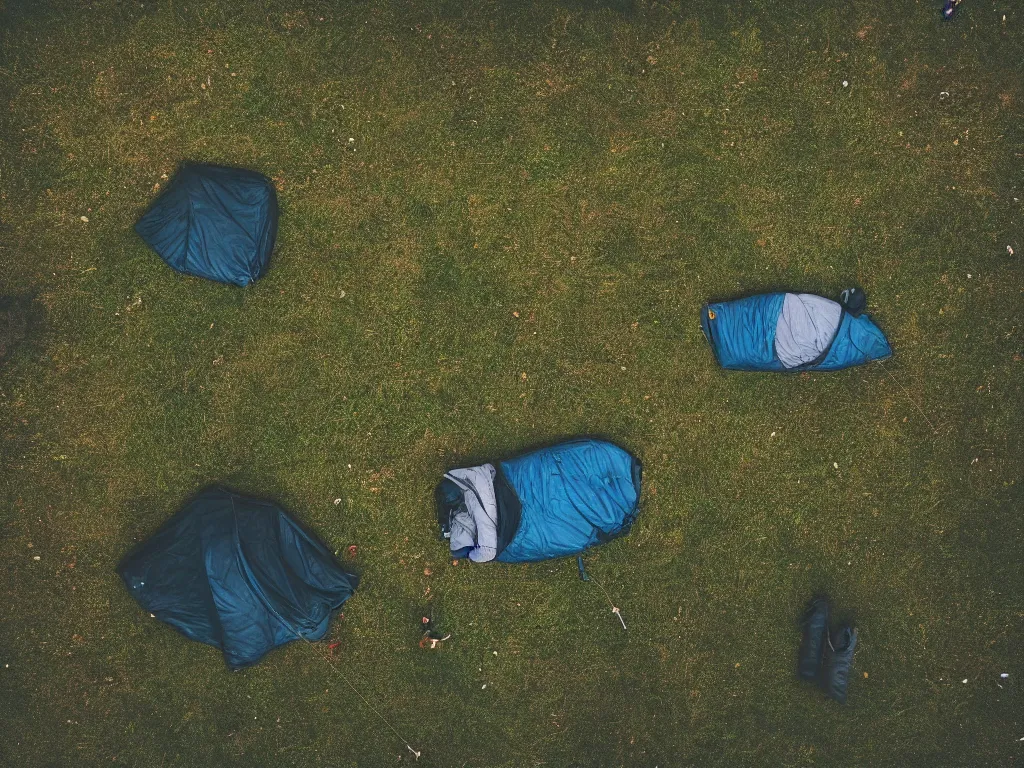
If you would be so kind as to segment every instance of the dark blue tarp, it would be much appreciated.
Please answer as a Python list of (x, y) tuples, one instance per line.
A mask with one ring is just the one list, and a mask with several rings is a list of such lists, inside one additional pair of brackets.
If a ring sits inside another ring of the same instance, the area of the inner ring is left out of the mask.
[(509, 515), (514, 517), (510, 540), (502, 543), (501, 551), (496, 559), (503, 562), (535, 561), (575, 554), (628, 532), (638, 512), (641, 481), (641, 466), (638, 460), (625, 450), (611, 443), (595, 439), (580, 439), (531, 452), (499, 464), (498, 482), (505, 484), (516, 497), (508, 501), (502, 488), (497, 489), (499, 529), (503, 529)]
[(260, 277), (268, 267), (277, 231), (278, 213), (276, 194), (270, 180), (258, 173), (243, 169), (201, 164), (186, 164), (181, 167), (163, 194), (158, 197), (136, 225), (137, 234), (170, 266), (179, 272), (237, 285), (244, 286)]
[(774, 293), (757, 295), (737, 300), (706, 304), (701, 313), (702, 327), (720, 365), (728, 369), (752, 371), (772, 371), (835, 370), (890, 357), (893, 352), (884, 334), (867, 315), (855, 316), (844, 310), (834, 337), (820, 360), (794, 368), (787, 368), (780, 359), (775, 346), (776, 331), (786, 294)]
[(201, 493), (144, 542), (124, 558), (117, 568), (130, 593), (145, 610), (193, 639), (221, 648), (229, 668), (239, 668), (256, 663), (269, 650), (300, 637), (316, 641), (326, 634), (331, 613), (353, 595), (359, 577), (344, 570), (322, 543), (309, 535), (285, 512), (276, 505), (213, 487)]

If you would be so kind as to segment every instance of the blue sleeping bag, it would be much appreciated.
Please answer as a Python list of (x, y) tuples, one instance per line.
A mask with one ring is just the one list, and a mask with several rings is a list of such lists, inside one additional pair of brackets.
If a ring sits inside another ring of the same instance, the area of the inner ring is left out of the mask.
[(318, 640), (326, 634), (331, 614), (353, 594), (359, 577), (342, 569), (325, 546), (306, 532), (279, 506), (214, 487), (201, 493), (122, 560), (117, 569), (133, 598), (143, 609), (193, 639), (220, 648), (229, 667), (235, 669), (254, 664), (271, 649), (296, 639)]
[(535, 451), (510, 460), (447, 473), (437, 490), (439, 523), (455, 557), (468, 556), (476, 561), (527, 562), (576, 554), (594, 545), (627, 534), (637, 514), (641, 483), (641, 463), (628, 452), (609, 442), (583, 438)]
[(165, 190), (136, 224), (136, 232), (171, 268), (183, 273), (241, 286), (245, 286), (259, 278), (267, 269), (277, 232), (278, 208), (275, 190), (271, 182), (259, 173), (243, 169), (201, 164), (185, 164), (178, 172)]
[(892, 352), (886, 337), (868, 316), (850, 311), (836, 302), (809, 294), (773, 293), (705, 305), (701, 317), (702, 328), (714, 351), (717, 360), (723, 368), (750, 371), (799, 371), (810, 370), (831, 371), (890, 357)]

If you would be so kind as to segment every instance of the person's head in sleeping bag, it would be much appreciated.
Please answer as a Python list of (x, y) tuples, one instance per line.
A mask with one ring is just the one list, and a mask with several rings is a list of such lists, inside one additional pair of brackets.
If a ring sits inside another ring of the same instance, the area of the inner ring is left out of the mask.
[(435, 490), (439, 526), (453, 557), (480, 561), (525, 562), (570, 555), (627, 533), (637, 514), (641, 480), (641, 463), (625, 450), (606, 441), (583, 439), (570, 441), (504, 461), (448, 471)]
[(892, 351), (884, 334), (865, 312), (866, 299), (862, 289), (851, 288), (842, 292), (839, 302), (811, 294), (783, 293), (763, 294), (726, 302), (710, 303), (702, 308), (701, 325), (720, 365), (728, 369), (754, 371), (773, 371), (836, 370), (890, 357)]

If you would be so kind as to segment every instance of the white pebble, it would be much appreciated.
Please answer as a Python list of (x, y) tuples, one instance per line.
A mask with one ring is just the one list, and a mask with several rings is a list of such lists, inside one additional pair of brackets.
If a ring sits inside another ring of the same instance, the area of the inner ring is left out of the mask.
[(967, 684), (968, 683), (968, 679), (964, 678), (962, 681), (963, 684)]
[(849, 84), (847, 80), (843, 80), (845, 81), (842, 81), (842, 85), (844, 88), (848, 87)]
[(1005, 673), (1001, 673), (1000, 676), (1003, 679), (1005, 679), (1009, 677), (1009, 674), (1004, 672)]
[(835, 462), (834, 461), (833, 466), (835, 469), (839, 469), (839, 466), (837, 462)]
[(336, 498), (333, 502), (334, 505), (338, 505), (341, 503), (342, 499), (340, 498)]
[(33, 559), (35, 561), (40, 561), (40, 556), (36, 555), (38, 556), (34, 556)]
[(483, 684), (481, 690), (486, 689), (487, 685), (488, 684)]

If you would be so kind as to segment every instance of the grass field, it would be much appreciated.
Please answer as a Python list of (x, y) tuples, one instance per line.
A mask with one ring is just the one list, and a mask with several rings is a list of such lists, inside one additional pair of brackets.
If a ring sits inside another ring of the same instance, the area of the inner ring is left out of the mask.
[[(279, 501), (337, 550), (355, 543), (362, 586), (329, 630), (336, 664), (433, 766), (1004, 766), (1024, 764), (1022, 512), (1024, 292), (1024, 9), (1012, 1), (966, 0), (955, 23), (939, 21), (940, 2), (392, 2), (172, 0), (65, 2), (0, 1), (0, 300), (17, 321), (0, 368), (1, 485), (0, 764), (7, 766), (387, 766), (413, 758), (310, 645), (290, 644), (244, 672), (228, 673), (217, 649), (190, 642), (140, 611), (113, 572), (118, 559), (204, 485), (216, 482)], [(574, 562), (453, 567), (436, 535), (431, 493), (443, 470), (582, 433), (608, 436), (638, 454), (646, 469), (641, 514), (631, 535), (591, 552), (587, 566), (623, 610), (625, 633), (595, 586), (578, 581)], [(246, 290), (173, 274), (132, 232), (134, 222), (183, 159), (252, 167), (275, 179), (283, 216), (270, 273)], [(856, 283), (896, 351), (891, 361), (832, 374), (762, 375), (719, 371), (697, 323), (702, 302), (786, 287), (833, 296)], [(825, 590), (861, 630), (849, 703), (844, 709), (795, 679), (799, 609), (815, 590)], [(418, 617), (430, 609), (453, 638), (437, 653), (418, 649)]]

